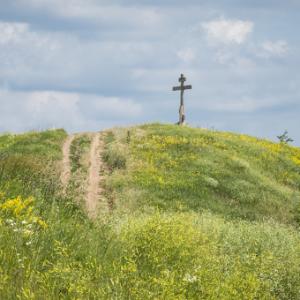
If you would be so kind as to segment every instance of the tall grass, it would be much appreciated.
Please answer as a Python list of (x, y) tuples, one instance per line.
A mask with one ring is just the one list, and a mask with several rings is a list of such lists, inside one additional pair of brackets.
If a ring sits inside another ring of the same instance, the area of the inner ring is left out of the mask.
[[(61, 157), (61, 146), (67, 134), (61, 130), (17, 136), (0, 137), (1, 188), (0, 199), (0, 299), (9, 299), (296, 299), (300, 298), (300, 238), (298, 230), (291, 225), (284, 225), (272, 220), (252, 222), (235, 218), (231, 208), (217, 215), (213, 205), (210, 212), (191, 204), (191, 194), (186, 193), (186, 205), (183, 198), (174, 205), (170, 199), (162, 197), (164, 187), (150, 177), (148, 182), (135, 176), (143, 171), (148, 174), (148, 161), (146, 149), (153, 147), (151, 143), (153, 131), (156, 135), (175, 130), (177, 135), (183, 130), (182, 136), (191, 139), (189, 129), (180, 129), (155, 125), (147, 127), (133, 129), (129, 143), (126, 138), (127, 132), (117, 131), (107, 139), (107, 151), (125, 149), (126, 166), (120, 168), (113, 163), (107, 175), (107, 184), (116, 198), (116, 208), (113, 213), (101, 216), (95, 223), (88, 220), (80, 205), (76, 203), (71, 189), (67, 195), (62, 195), (59, 180), (59, 161)], [(164, 180), (174, 180), (176, 168), (179, 177), (172, 183), (178, 185), (173, 194), (181, 192), (185, 181), (190, 184), (189, 177), (183, 177), (183, 173), (190, 175), (190, 167), (195, 171), (195, 165), (190, 161), (191, 166), (186, 167), (185, 172), (178, 171), (186, 165), (168, 166)], [(197, 151), (178, 144), (178, 150), (166, 148), (162, 151), (156, 151), (158, 162), (154, 161), (156, 168), (166, 168), (165, 163), (162, 159), (163, 154), (172, 151), (176, 163), (182, 151)], [(80, 162), (88, 149), (79, 142), (80, 148), (75, 160)], [(212, 187), (221, 185), (210, 179), (206, 179)], [(292, 184), (283, 185), (283, 193), (287, 193), (285, 186), (292, 190)], [(255, 169), (266, 176), (270, 170)], [(31, 139), (40, 141), (35, 145), (30, 143)], [(13, 143), (22, 140), (23, 146)], [(208, 176), (219, 182), (220, 178)], [(78, 171), (84, 167), (80, 164)], [(163, 198), (167, 203), (162, 205)], [(212, 159), (213, 155), (205, 158)]]

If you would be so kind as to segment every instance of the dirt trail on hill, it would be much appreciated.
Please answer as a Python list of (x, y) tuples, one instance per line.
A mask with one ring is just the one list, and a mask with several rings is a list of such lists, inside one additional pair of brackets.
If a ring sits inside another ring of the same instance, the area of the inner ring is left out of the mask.
[(93, 135), (90, 152), (90, 161), (89, 178), (86, 199), (86, 209), (89, 217), (94, 218), (97, 216), (97, 211), (99, 202), (99, 198), (101, 193), (100, 183), (102, 179), (100, 175), (100, 171), (102, 163), (101, 162), (101, 154), (103, 147), (103, 143), (100, 139), (101, 133), (94, 133)]
[(66, 188), (67, 186), (70, 178), (71, 172), (70, 153), (70, 148), (73, 141), (75, 137), (75, 135), (72, 135), (68, 136), (64, 143), (62, 150), (63, 154), (62, 166), (61, 179), (60, 177), (63, 187)]

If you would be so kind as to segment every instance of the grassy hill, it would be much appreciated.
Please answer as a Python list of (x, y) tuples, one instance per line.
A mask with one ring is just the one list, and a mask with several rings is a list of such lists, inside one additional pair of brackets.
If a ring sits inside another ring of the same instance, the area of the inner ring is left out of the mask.
[(105, 181), (103, 198), (110, 209), (100, 211), (99, 218), (95, 221), (88, 220), (80, 201), (80, 179), (86, 175), (86, 154), (89, 150), (90, 142), (88, 135), (75, 138), (71, 147), (72, 178), (66, 193), (60, 183), (61, 147), (67, 135), (63, 130), (0, 136), (0, 299), (248, 299), (300, 299), (300, 149), (242, 135), (169, 125), (152, 124), (137, 127), (108, 130), (104, 137), (105, 148), (103, 159), (106, 165), (104, 172)]
[(278, 144), (265, 140), (260, 140), (250, 136), (169, 125), (159, 125), (153, 124), (130, 129), (121, 129), (112, 131), (108, 137), (107, 159), (113, 162), (120, 157), (127, 161), (125, 171), (115, 172), (111, 179), (111, 188), (119, 193), (116, 198), (123, 203), (117, 203), (118, 207), (134, 201), (137, 209), (158, 208), (165, 211), (190, 211), (199, 212), (206, 210), (232, 218), (241, 218), (247, 220), (263, 220), (267, 218), (271, 218), (282, 223), (297, 225), (300, 218), (300, 149), (283, 144)]

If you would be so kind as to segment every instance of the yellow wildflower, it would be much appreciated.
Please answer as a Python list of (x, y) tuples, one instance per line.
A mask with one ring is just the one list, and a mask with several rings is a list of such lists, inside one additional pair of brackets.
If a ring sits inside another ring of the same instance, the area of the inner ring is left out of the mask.
[(294, 156), (293, 155), (292, 160), (295, 164), (300, 166), (300, 159), (298, 157)]
[(24, 225), (28, 223), (33, 223), (44, 229), (48, 226), (47, 225), (40, 217), (34, 215), (33, 208), (34, 199), (33, 197), (29, 197), (24, 200), (23, 200), (21, 196), (18, 196), (17, 198), (11, 199), (6, 200), (3, 204), (0, 204), (0, 212), (2, 212), (6, 215), (10, 215), (10, 216), (15, 218), (23, 222), (20, 222)]
[(48, 224), (47, 226), (46, 222), (44, 222), (41, 218), (37, 217), (32, 217), (31, 220), (33, 223), (37, 224), (42, 228), (44, 229), (47, 228)]

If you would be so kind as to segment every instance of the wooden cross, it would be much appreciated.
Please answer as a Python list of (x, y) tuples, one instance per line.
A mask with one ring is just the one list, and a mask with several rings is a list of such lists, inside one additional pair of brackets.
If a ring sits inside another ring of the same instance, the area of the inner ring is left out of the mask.
[(180, 125), (184, 125), (185, 121), (184, 103), (184, 97), (183, 99), (184, 90), (191, 89), (192, 89), (192, 86), (190, 85), (184, 85), (184, 83), (186, 80), (186, 79), (182, 73), (179, 79), (180, 85), (181, 86), (177, 86), (173, 87), (173, 91), (181, 90), (180, 97), (180, 101), (179, 116), (179, 120), (178, 124)]

